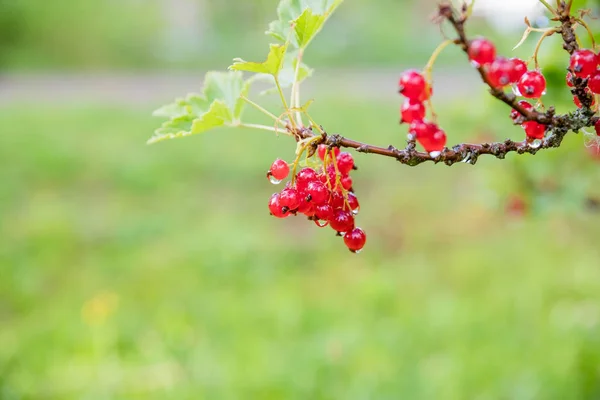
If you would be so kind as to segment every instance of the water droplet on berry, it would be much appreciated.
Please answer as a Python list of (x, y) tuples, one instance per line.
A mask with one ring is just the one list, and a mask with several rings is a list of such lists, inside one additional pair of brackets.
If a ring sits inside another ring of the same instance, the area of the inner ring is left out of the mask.
[(325, 227), (329, 225), (329, 222), (325, 220), (315, 219), (314, 222), (317, 226), (321, 228)]
[(528, 143), (528, 146), (535, 149), (540, 147), (542, 143), (542, 140), (538, 139), (536, 139)]
[(439, 156), (440, 154), (441, 156), (441, 151), (433, 151), (428, 154), (433, 158), (435, 158)]
[(269, 175), (269, 180), (272, 184), (277, 185), (281, 183), (283, 181), (281, 180), (276, 179), (273, 175)]

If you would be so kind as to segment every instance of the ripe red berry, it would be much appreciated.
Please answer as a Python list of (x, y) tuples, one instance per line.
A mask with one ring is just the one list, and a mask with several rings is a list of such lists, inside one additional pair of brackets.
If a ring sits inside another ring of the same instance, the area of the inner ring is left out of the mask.
[(296, 175), (296, 188), (301, 191), (305, 190), (310, 182), (317, 180), (317, 174), (313, 168), (305, 167), (300, 170)]
[(355, 252), (362, 250), (366, 242), (366, 235), (364, 231), (360, 228), (355, 228), (351, 231), (347, 232), (344, 236), (344, 242), (350, 251)]
[(354, 218), (353, 214), (349, 212), (342, 209), (334, 210), (333, 216), (329, 220), (331, 227), (336, 231), (341, 233), (343, 232), (347, 232), (351, 231), (354, 227)]
[(513, 69), (514, 65), (513, 62), (503, 57), (498, 57), (489, 65), (487, 73), (488, 78), (493, 87), (501, 88), (511, 83), (512, 77), (514, 74)]
[(510, 75), (510, 79), (511, 83), (517, 83), (520, 79), (527, 71), (527, 64), (522, 60), (518, 58), (511, 58), (510, 61), (512, 64), (512, 70)]
[(541, 97), (544, 93), (546, 89), (546, 81), (542, 73), (538, 71), (529, 71), (524, 74), (521, 78), (518, 83), (518, 88), (522, 96), (529, 98), (537, 98)]
[[(582, 104), (578, 97), (574, 95), (573, 99), (574, 103), (578, 108), (582, 108)], [(587, 94), (592, 96), (592, 101), (591, 106), (595, 105), (596, 103), (596, 101), (595, 96), (593, 96), (589, 88), (586, 88), (585, 91)]]
[(276, 159), (271, 166), (268, 174), (267, 175), (277, 181), (282, 181), (288, 176), (289, 172), (289, 166), (285, 161), (280, 159)]
[(595, 94), (600, 94), (600, 71), (596, 71), (595, 73), (590, 76), (588, 83), (588, 88)]
[(313, 203), (312, 203), (307, 200), (307, 196), (303, 193), (300, 193), (300, 203), (296, 211), (310, 217), (315, 214), (314, 213)]
[(573, 53), (570, 59), (570, 64), (569, 69), (577, 76), (582, 78), (586, 78), (596, 71), (598, 64), (598, 59), (596, 55), (593, 51), (586, 49), (581, 49), (583, 50), (578, 50)]
[(310, 202), (314, 204), (320, 204), (325, 203), (329, 200), (330, 192), (326, 185), (319, 181), (315, 180), (310, 182), (307, 187), (306, 191), (310, 198)]
[(492, 63), (496, 57), (496, 50), (494, 45), (488, 40), (484, 38), (477, 38), (470, 42), (468, 51), (468, 55), (470, 60), (475, 63), (479, 66), (483, 66)]
[(420, 120), (418, 121), (414, 121), (410, 124), (409, 129), (409, 135), (416, 139), (418, 137), (423, 137), (429, 134), (431, 127), (429, 123), (424, 120)]
[(419, 101), (408, 99), (406, 99), (402, 105), (401, 110), (401, 123), (411, 123), (416, 120), (422, 120), (425, 116), (426, 109), (424, 105)]
[(545, 134), (546, 126), (538, 123), (534, 121), (528, 121), (522, 124), (522, 125), (528, 138), (533, 139), (543, 139)]
[(336, 158), (338, 168), (339, 172), (343, 175), (347, 175), (354, 167), (354, 162), (353, 157), (350, 153), (346, 152), (341, 152)]
[(446, 145), (447, 139), (445, 132), (439, 128), (436, 124), (429, 123), (427, 129), (422, 131), (420, 135), (417, 134), (416, 138), (418, 142), (422, 145), (425, 150), (430, 153), (442, 151)]
[(344, 197), (341, 193), (336, 191), (337, 192), (332, 192), (329, 203), (333, 208), (334, 209), (340, 209), (344, 207), (345, 201)]
[(424, 102), (430, 99), (433, 93), (433, 91), (432, 86), (428, 83), (426, 83), (425, 88), (422, 93), (420, 97), (419, 96), (418, 101), (423, 102)]
[(350, 190), (352, 189), (353, 181), (351, 177), (348, 175), (346, 175), (341, 178), (341, 183), (342, 187), (346, 190)]
[[(535, 107), (528, 102), (524, 100), (522, 100), (517, 103), (526, 110), (531, 110)], [(510, 116), (513, 121), (515, 121), (521, 114), (515, 109), (514, 108), (511, 112)]]
[(399, 92), (406, 97), (418, 101), (424, 94), (427, 84), (425, 79), (422, 74), (421, 74), (415, 70), (406, 70), (401, 76), (399, 82)]
[(315, 215), (318, 219), (326, 221), (329, 221), (333, 216), (334, 209), (333, 208), (330, 204), (320, 204), (315, 206), (314, 205), (314, 209)]
[(268, 205), (271, 215), (272, 215), (277, 218), (283, 218), (288, 217), (289, 213), (286, 209), (285, 212), (280, 204), (280, 193), (276, 193), (271, 196)]
[(353, 214), (357, 214), (360, 208), (358, 199), (357, 198), (352, 192), (349, 192), (347, 196), (347, 205), (346, 203), (344, 209), (347, 210), (351, 211)]
[(281, 191), (279, 198), (279, 205), (285, 209), (292, 211), (295, 210), (300, 206), (302, 199), (301, 195), (296, 189), (292, 188), (286, 188)]
[[(328, 159), (332, 158), (331, 157), (331, 150), (329, 150), (327, 145), (322, 144), (318, 146), (318, 155), (320, 159), (324, 161), (326, 153), (328, 154)], [(333, 150), (336, 157), (339, 155), (340, 151), (339, 147), (334, 147)]]

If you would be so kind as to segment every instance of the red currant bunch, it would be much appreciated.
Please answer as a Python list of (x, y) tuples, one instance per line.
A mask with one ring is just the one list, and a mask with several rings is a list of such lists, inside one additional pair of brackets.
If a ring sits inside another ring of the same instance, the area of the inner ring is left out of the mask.
[[(586, 89), (586, 94), (592, 97), (591, 107), (596, 105), (596, 97), (600, 92), (600, 55), (596, 55), (592, 50), (586, 49), (582, 49), (574, 52), (570, 58), (569, 71), (566, 77), (567, 85), (570, 87), (574, 87), (574, 81), (576, 78), (581, 79), (585, 79), (587, 84)], [(574, 95), (573, 99), (574, 103), (578, 108), (582, 108), (582, 103), (578, 97)]]
[(425, 119), (426, 111), (425, 101), (429, 100), (432, 94), (432, 89), (430, 84), (421, 73), (414, 70), (408, 70), (401, 75), (399, 83), (399, 93), (406, 97), (400, 111), (401, 117), (401, 123), (409, 124), (409, 139), (415, 140), (428, 152), (433, 155), (437, 155), (445, 148), (447, 140), (445, 132), (436, 124)]
[[(272, 194), (268, 204), (271, 215), (277, 218), (286, 218), (293, 215), (303, 214), (320, 227), (330, 226), (338, 235), (342, 236), (345, 244), (349, 250), (355, 253), (361, 251), (366, 242), (366, 234), (362, 229), (355, 226), (355, 218), (359, 210), (359, 202), (354, 192), (352, 179), (350, 173), (356, 168), (352, 154), (345, 152), (341, 152), (339, 148), (330, 148), (325, 145), (319, 145), (317, 149), (318, 161), (315, 156), (310, 158), (310, 166), (306, 166), (298, 171), (280, 192)], [(272, 183), (277, 184), (288, 177), (290, 170), (290, 166), (282, 160), (276, 159), (267, 174)]]

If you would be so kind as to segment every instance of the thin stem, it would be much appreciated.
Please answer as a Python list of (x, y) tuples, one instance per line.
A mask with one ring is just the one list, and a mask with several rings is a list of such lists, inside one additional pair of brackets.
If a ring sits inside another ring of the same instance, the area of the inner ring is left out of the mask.
[(427, 81), (431, 84), (431, 79), (433, 66), (436, 60), (439, 56), (443, 50), (451, 44), (455, 44), (455, 40), (448, 39), (443, 42), (435, 49), (430, 58), (424, 69), (424, 73)]
[[(291, 96), (290, 101), (292, 108), (296, 108), (300, 107), (300, 89), (299, 74), (301, 66), (303, 55), (303, 49), (299, 49), (296, 61), (297, 62), (294, 75), (294, 81), (291, 92)], [(297, 111), (296, 114), (296, 120), (301, 127), (303, 125), (301, 112)]]
[(596, 44), (593, 32), (592, 31), (588, 24), (586, 22), (579, 18), (575, 18), (575, 22), (576, 21), (587, 30), (588, 33), (591, 40), (592, 46), (595, 50)]
[[(286, 114), (290, 112), (290, 109), (287, 102), (278, 78), (274, 76), (275, 83), (283, 105), (285, 109)], [(290, 122), (295, 129), (296, 126), (296, 121), (292, 118), (290, 118)]]
[(543, 4), (553, 15), (557, 17), (559, 16), (555, 8), (550, 5), (546, 0), (539, 0), (539, 2)]
[(232, 126), (238, 127), (247, 128), (248, 128), (267, 131), (271, 132), (275, 132), (277, 133), (282, 132), (287, 135), (292, 136), (293, 135), (285, 130), (282, 131), (273, 127), (259, 124), (245, 123), (239, 123)]
[(277, 123), (279, 123), (283, 125), (280, 119), (276, 116), (261, 106), (244, 96), (241, 96), (242, 101), (243, 100), (256, 109), (262, 113), (268, 116), (272, 119)]
[(539, 69), (538, 54), (542, 44), (545, 38), (549, 37), (558, 32), (557, 31), (556, 29), (551, 29), (546, 31), (545, 31), (541, 37), (540, 38), (537, 44), (534, 52), (534, 56), (533, 56), (536, 69)]

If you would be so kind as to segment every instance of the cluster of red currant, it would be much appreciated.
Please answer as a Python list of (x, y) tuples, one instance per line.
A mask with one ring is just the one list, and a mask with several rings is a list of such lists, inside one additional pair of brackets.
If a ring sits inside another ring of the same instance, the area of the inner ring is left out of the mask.
[[(349, 174), (355, 167), (352, 155), (346, 152), (340, 152), (339, 148), (330, 148), (321, 144), (316, 151), (321, 162), (310, 159), (315, 163), (314, 168), (307, 166), (299, 170), (279, 193), (272, 194), (268, 204), (271, 215), (278, 218), (285, 218), (291, 215), (303, 214), (320, 227), (324, 227), (328, 225), (342, 237), (349, 250), (355, 253), (361, 251), (366, 242), (366, 234), (362, 229), (355, 226), (355, 216), (359, 210), (359, 203), (352, 187), (352, 179)], [(283, 160), (277, 158), (266, 175), (272, 183), (278, 184), (290, 175), (290, 165)]]
[[(595, 54), (592, 50), (586, 49), (582, 49), (573, 53), (570, 60), (569, 71), (566, 77), (567, 84), (570, 88), (574, 86), (573, 79), (575, 77), (583, 79), (587, 79), (587, 85), (586, 92), (593, 96), (593, 106), (596, 102), (595, 95), (600, 94), (600, 70), (597, 69), (600, 65), (600, 55)], [(581, 109), (582, 105), (577, 96), (574, 96), (574, 102), (577, 107)]]
[(405, 123), (409, 124), (409, 139), (414, 140), (421, 144), (426, 151), (433, 155), (439, 154), (445, 147), (447, 140), (446, 134), (436, 123), (425, 120), (426, 111), (425, 102), (429, 100), (432, 94), (432, 89), (430, 85), (422, 74), (414, 70), (408, 70), (401, 75), (399, 83), (399, 91), (405, 98), (400, 110), (401, 118), (401, 123)]
[[(530, 99), (538, 99), (545, 93), (546, 87), (546, 80), (539, 69), (528, 71), (526, 62), (518, 58), (512, 58), (508, 59), (504, 57), (496, 55), (495, 45), (485, 38), (477, 38), (470, 43), (468, 55), (470, 60), (475, 66), (485, 68), (488, 83), (493, 87), (497, 89), (502, 89), (513, 84), (513, 89), (516, 94)], [(540, 140), (544, 138), (546, 126), (535, 121), (526, 121), (521, 125), (525, 132), (528, 139), (533, 140)], [(532, 111), (535, 107), (527, 101), (523, 100), (518, 103), (522, 108)], [(515, 122), (521, 114), (516, 110), (512, 110), (511, 117)]]

